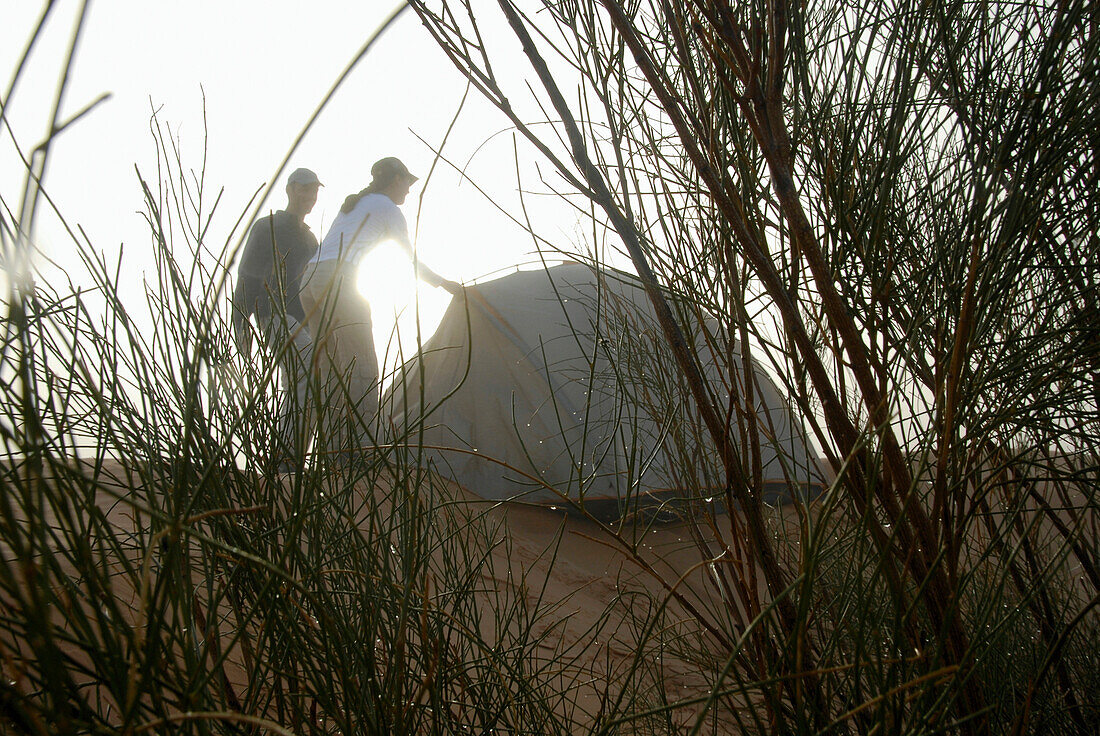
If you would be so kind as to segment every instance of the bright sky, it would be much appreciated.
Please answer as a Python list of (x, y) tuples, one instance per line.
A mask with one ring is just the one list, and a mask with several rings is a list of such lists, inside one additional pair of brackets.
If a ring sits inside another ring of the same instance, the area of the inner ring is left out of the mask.
[[(287, 0), (192, 0), (186, 3), (113, 0), (93, 3), (80, 42), (62, 116), (71, 115), (106, 91), (113, 97), (59, 137), (45, 178), (46, 189), (70, 224), (81, 226), (95, 245), (114, 259), (123, 243), (126, 270), (135, 275), (152, 269), (135, 165), (148, 177), (156, 177), (156, 153), (148, 126), (152, 107), (179, 138), (185, 166), (199, 169), (203, 155), (203, 95), (209, 135), (206, 178), (210, 200), (224, 186), (212, 247), (219, 248), (254, 192), (268, 181), (326, 91), (397, 2), (306, 2)], [(404, 208), (422, 260), (445, 277), (467, 282), (533, 258), (533, 240), (442, 162), (428, 183), (418, 219), (418, 198), (434, 154), (416, 135), (438, 146), (461, 101), (466, 82), (436, 48), (414, 14), (407, 10), (345, 82), (293, 157), (261, 211), (283, 207), (285, 175), (299, 165), (315, 169), (325, 186), (307, 224), (322, 238), (345, 196), (367, 185), (371, 163), (382, 156), (398, 155), (421, 179)], [(512, 140), (505, 119), (472, 91), (444, 152), (509, 211), (520, 212)], [(7, 110), (13, 135), (25, 153), (34, 147), (47, 129), (51, 100), (79, 8), (75, 0), (60, 1)], [(390, 330), (383, 317), (412, 303), (414, 284), (408, 262), (380, 251), (369, 281), (377, 342), (384, 343)], [(24, 0), (0, 0), (0, 69), (11, 74), (41, 10), (41, 4)], [(528, 201), (541, 234), (565, 249), (576, 240), (577, 217), (547, 196)], [(10, 206), (16, 207), (24, 176), (6, 129), (0, 149), (0, 186)], [(72, 264), (74, 247), (55, 220), (45, 216), (36, 231), (41, 251), (62, 264)], [(449, 296), (421, 284), (421, 311), (427, 327), (433, 329)], [(539, 185), (533, 165), (521, 164), (525, 188)]]

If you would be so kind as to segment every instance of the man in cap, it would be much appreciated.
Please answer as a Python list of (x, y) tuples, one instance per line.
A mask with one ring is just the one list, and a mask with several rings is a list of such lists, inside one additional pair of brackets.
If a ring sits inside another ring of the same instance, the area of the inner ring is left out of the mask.
[(321, 182), (313, 171), (299, 167), (289, 175), (286, 183), (287, 207), (257, 220), (251, 229), (239, 263), (237, 283), (233, 295), (233, 323), (238, 342), (246, 352), (251, 350), (252, 339), (249, 322), (253, 317), (265, 345), (274, 355), (280, 356), (281, 380), (284, 393), (280, 421), (280, 440), (288, 444), (281, 449), (283, 454), (293, 453), (294, 417), (305, 406), (311, 355), (311, 341), (300, 296), (302, 276), (307, 264), (317, 251), (318, 241), (304, 221), (316, 203)]
[(369, 186), (346, 199), (303, 277), (302, 299), (319, 355), (318, 366), (323, 382), (340, 407), (329, 407), (330, 417), (326, 424), (329, 450), (341, 450), (372, 444), (373, 438), (363, 431), (374, 419), (379, 407), (379, 366), (374, 344), (370, 307), (357, 288), (358, 268), (362, 258), (382, 242), (393, 241), (403, 249), (414, 263), (418, 277), (433, 286), (445, 288), (453, 294), (462, 293), (458, 283), (444, 279), (418, 261), (412, 248), (406, 219), (399, 208), (405, 201), (412, 185), (418, 180), (398, 158), (388, 157), (376, 161), (371, 169), (372, 180)]

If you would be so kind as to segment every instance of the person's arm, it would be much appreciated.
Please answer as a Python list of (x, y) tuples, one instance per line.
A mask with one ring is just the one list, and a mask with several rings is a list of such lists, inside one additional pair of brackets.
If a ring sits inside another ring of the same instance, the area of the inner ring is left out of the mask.
[(393, 238), (407, 254), (415, 268), (414, 273), (422, 280), (434, 287), (441, 287), (453, 294), (461, 294), (462, 287), (458, 283), (444, 278), (418, 259), (411, 244), (407, 224), (402, 213), (397, 209), (397, 216), (394, 221)]
[(264, 294), (264, 285), (273, 260), (272, 247), (272, 221), (269, 215), (256, 221), (250, 231), (248, 238), (242, 251), (237, 271), (237, 280), (232, 297), (232, 307), (231, 322), (236, 341), (241, 352), (250, 353), (252, 343), (249, 322), (253, 314), (257, 311), (258, 301)]
[(440, 287), (455, 295), (461, 294), (462, 290), (461, 284), (444, 278), (435, 272), (416, 257), (410, 245), (407, 244), (403, 246), (409, 254), (414, 266), (415, 272), (419, 278), (434, 287)]
[(237, 282), (232, 295), (231, 316), (231, 321), (234, 337), (239, 350), (246, 354), (251, 353), (252, 343), (251, 331), (249, 327), (249, 321), (255, 307), (255, 279), (243, 273), (239, 273)]
[(267, 280), (273, 269), (275, 259), (274, 246), (274, 225), (272, 216), (268, 215), (257, 220), (253, 225), (241, 253), (238, 269), (238, 276), (248, 275), (263, 281)]
[(414, 272), (418, 278), (434, 287), (442, 286), (447, 280), (442, 277), (418, 259), (412, 251), (411, 247), (406, 247), (413, 264)]

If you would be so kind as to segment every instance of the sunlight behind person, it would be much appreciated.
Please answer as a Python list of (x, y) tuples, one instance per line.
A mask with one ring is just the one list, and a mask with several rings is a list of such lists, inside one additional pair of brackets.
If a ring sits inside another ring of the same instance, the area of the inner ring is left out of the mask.
[(370, 303), (374, 324), (374, 337), (384, 384), (388, 383), (388, 377), (400, 361), (410, 359), (417, 350), (417, 316), (418, 306), (421, 341), (426, 341), (439, 325), (452, 297), (445, 289), (432, 287), (416, 280), (413, 265), (397, 243), (389, 241), (379, 245), (363, 258), (359, 266), (357, 289)]

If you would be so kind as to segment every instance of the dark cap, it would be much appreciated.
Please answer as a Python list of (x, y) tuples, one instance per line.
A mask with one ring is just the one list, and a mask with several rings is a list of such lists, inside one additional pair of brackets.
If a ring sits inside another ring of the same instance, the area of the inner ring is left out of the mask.
[(418, 180), (418, 177), (410, 173), (402, 161), (395, 157), (387, 157), (379, 160), (374, 163), (371, 169), (371, 174), (375, 182), (385, 185), (399, 177), (406, 179), (410, 184)]
[(311, 170), (306, 168), (298, 168), (290, 174), (287, 180), (287, 185), (312, 185), (323, 186), (319, 180), (318, 176)]

